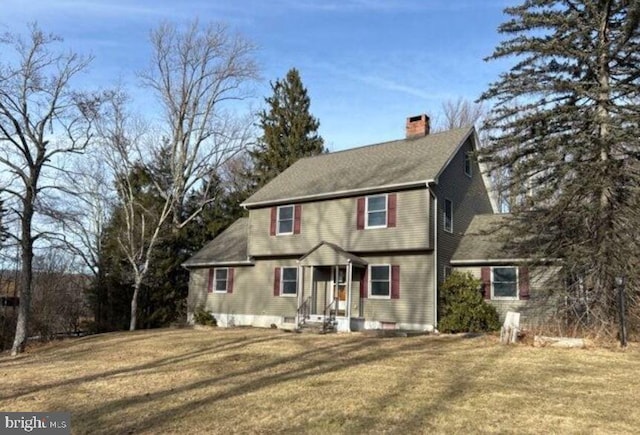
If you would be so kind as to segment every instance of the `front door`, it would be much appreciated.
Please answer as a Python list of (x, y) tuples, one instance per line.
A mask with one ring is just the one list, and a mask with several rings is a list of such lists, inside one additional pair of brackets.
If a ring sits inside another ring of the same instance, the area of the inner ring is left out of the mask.
[(333, 294), (335, 299), (337, 299), (338, 309), (336, 314), (340, 316), (344, 316), (346, 312), (347, 296), (346, 268), (345, 266), (344, 266), (335, 266), (333, 274)]

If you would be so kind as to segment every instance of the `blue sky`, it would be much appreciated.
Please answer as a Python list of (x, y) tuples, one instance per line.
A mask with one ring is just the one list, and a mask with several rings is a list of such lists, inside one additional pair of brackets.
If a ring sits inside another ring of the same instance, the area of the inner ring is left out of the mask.
[[(503, 63), (485, 63), (482, 58), (489, 56), (500, 39), (496, 28), (505, 18), (501, 10), (515, 1), (503, 0), (173, 0), (1, 0), (0, 30), (24, 31), (28, 22), (36, 21), (45, 30), (59, 34), (72, 49), (95, 56), (88, 78), (92, 84), (107, 87), (118, 80), (127, 85), (136, 85), (135, 72), (143, 68), (149, 60), (148, 31), (164, 19), (183, 23), (197, 16), (201, 22), (224, 21), (258, 45), (257, 56), (263, 79), (256, 87), (253, 107), (259, 107), (270, 92), (269, 82), (284, 76), (290, 67), (298, 68), (312, 100), (311, 112), (321, 121), (320, 132), (329, 148), (335, 150), (400, 138), (404, 133), (404, 121), (407, 116), (424, 113), (438, 119), (443, 101), (463, 98), (473, 101), (507, 66)], [(137, 94), (138, 105), (145, 100)]]

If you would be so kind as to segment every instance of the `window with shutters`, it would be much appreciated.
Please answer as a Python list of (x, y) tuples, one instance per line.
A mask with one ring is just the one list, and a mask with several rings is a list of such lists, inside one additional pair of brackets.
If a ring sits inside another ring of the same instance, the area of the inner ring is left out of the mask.
[(214, 288), (216, 293), (227, 293), (227, 286), (229, 275), (229, 269), (225, 267), (215, 269), (214, 273), (213, 273), (215, 281), (215, 286)]
[(518, 272), (518, 268), (514, 267), (492, 267), (491, 282), (492, 289), (491, 298), (494, 299), (519, 299)]
[(277, 235), (288, 235), (294, 233), (294, 207), (292, 204), (287, 206), (279, 206), (277, 209)]
[(233, 293), (234, 269), (232, 268), (210, 268), (208, 271), (208, 287), (207, 289), (208, 293)]
[(383, 228), (387, 227), (387, 195), (376, 195), (374, 196), (370, 196), (366, 198), (366, 228)]
[(444, 227), (444, 231), (451, 233), (453, 232), (453, 208), (452, 201), (448, 199), (444, 199), (444, 221), (443, 223)]
[(370, 265), (368, 274), (369, 278), (369, 297), (374, 298), (381, 298), (388, 299), (391, 295), (391, 265)]
[(282, 267), (281, 270), (280, 291), (280, 295), (285, 296), (295, 296), (297, 293), (297, 267)]

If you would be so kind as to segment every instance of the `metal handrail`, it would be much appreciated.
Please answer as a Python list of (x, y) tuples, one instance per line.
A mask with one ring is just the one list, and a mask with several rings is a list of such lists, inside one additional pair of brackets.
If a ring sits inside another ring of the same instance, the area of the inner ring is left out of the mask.
[(307, 297), (298, 308), (296, 313), (298, 316), (299, 322), (298, 320), (299, 325), (303, 324), (306, 320), (310, 318), (310, 310), (309, 303), (310, 297)]
[[(332, 301), (326, 306), (324, 311), (325, 319), (323, 323), (323, 328), (326, 330), (329, 326), (333, 327), (335, 320), (337, 312), (338, 306), (338, 301), (339, 301), (338, 297), (334, 297)], [(332, 312), (331, 308), (335, 303), (335, 308)]]

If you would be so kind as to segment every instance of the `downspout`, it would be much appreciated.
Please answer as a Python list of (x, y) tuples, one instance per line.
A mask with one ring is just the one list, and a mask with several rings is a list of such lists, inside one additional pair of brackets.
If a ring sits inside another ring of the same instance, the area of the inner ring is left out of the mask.
[(351, 333), (351, 316), (352, 294), (352, 263), (350, 259), (348, 259), (347, 262), (346, 272), (345, 270), (347, 285), (347, 305), (345, 309), (347, 317), (347, 331)]
[(427, 182), (427, 187), (429, 191), (430, 195), (433, 199), (433, 229), (434, 233), (433, 242), (434, 243), (433, 250), (433, 310), (434, 308), (433, 316), (434, 322), (433, 327), (434, 331), (437, 330), (438, 316), (438, 243), (438, 205), (437, 196), (432, 189), (432, 182)]
[(299, 327), (300, 323), (300, 312), (301, 301), (305, 298), (303, 297), (304, 285), (304, 269), (299, 260), (297, 260), (297, 272), (298, 276), (297, 289), (297, 303), (295, 317), (295, 325), (296, 331)]

